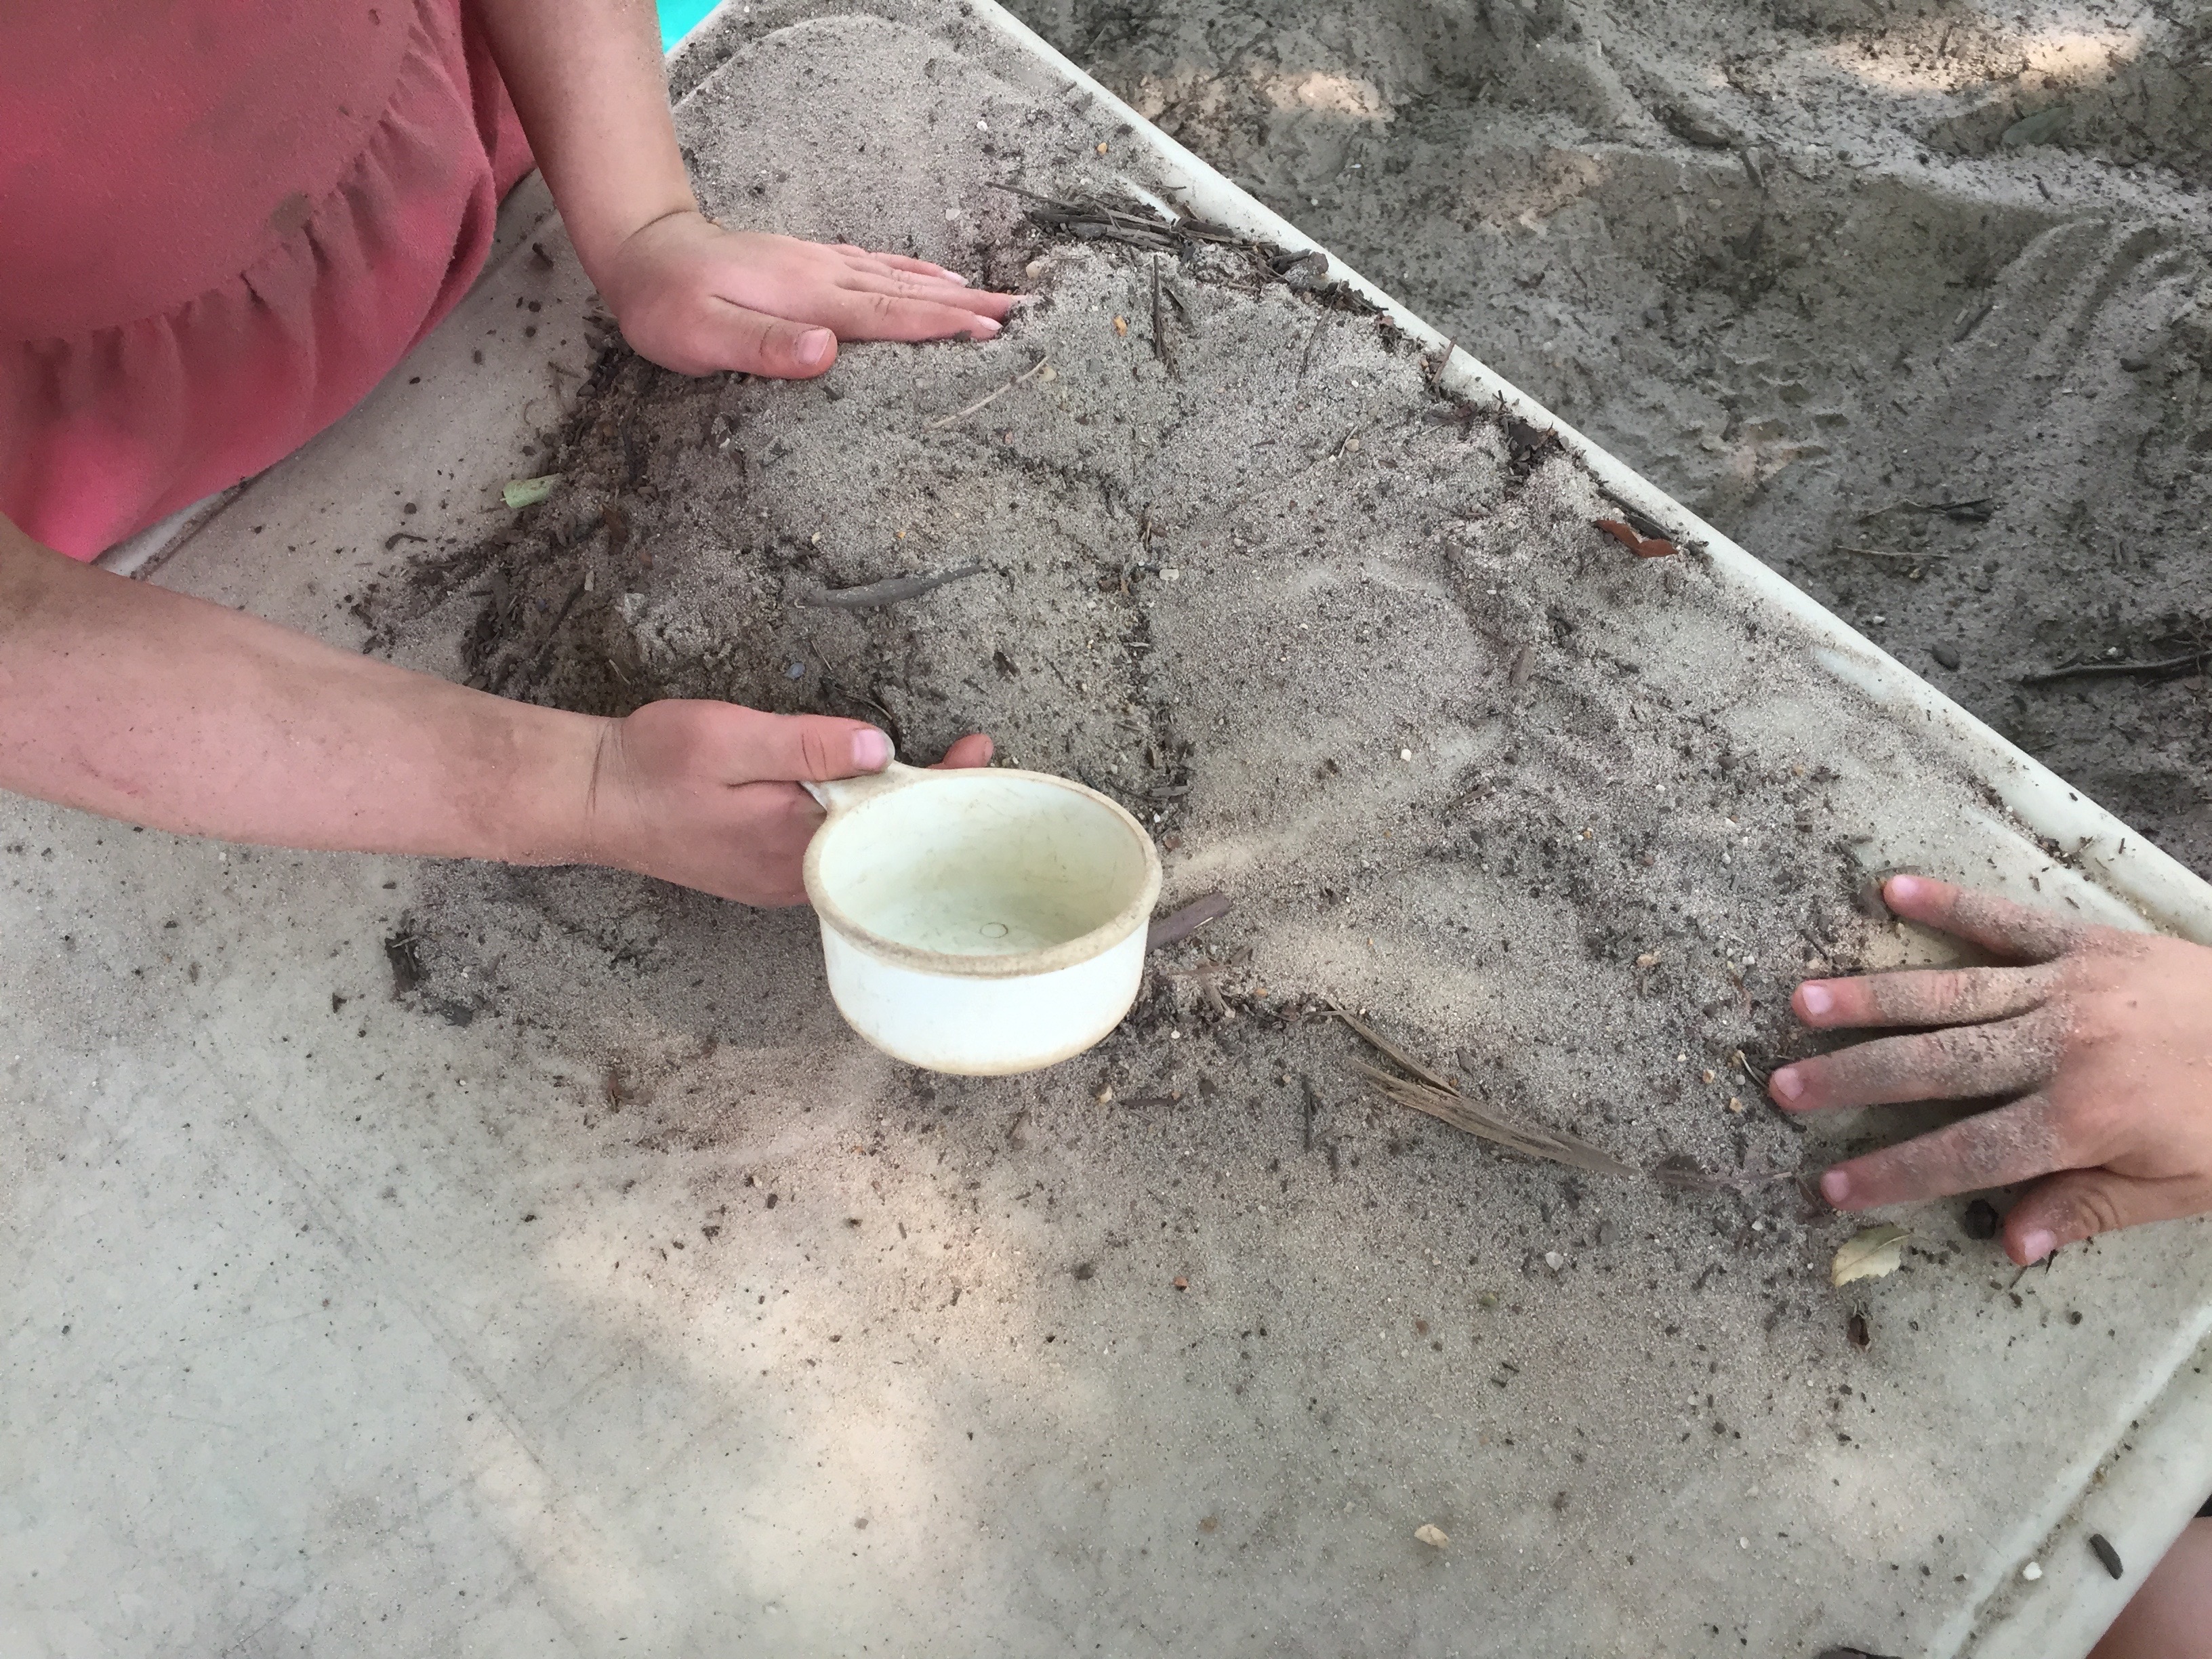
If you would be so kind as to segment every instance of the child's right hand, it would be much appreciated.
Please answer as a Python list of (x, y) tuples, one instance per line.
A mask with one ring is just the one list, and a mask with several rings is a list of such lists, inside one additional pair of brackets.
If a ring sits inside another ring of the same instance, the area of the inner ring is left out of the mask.
[(921, 341), (964, 336), (984, 340), (996, 336), (1015, 296), (970, 288), (953, 273), (927, 262), (845, 245), (828, 246), (782, 235), (726, 230), (695, 210), (678, 210), (639, 227), (599, 260), (594, 276), (629, 343), (642, 356), (689, 375), (738, 370), (777, 378), (811, 378), (831, 367), (839, 339)]
[(1917, 1101), (2011, 1097), (1945, 1128), (1832, 1168), (1821, 1177), (1822, 1194), (1840, 1210), (1856, 1211), (2030, 1182), (2005, 1220), (2006, 1248), (2022, 1266), (2100, 1231), (2212, 1211), (2212, 949), (2164, 937), (2087, 925), (1918, 876), (1893, 876), (1883, 893), (1893, 913), (1966, 940), (2017, 966), (1895, 972), (1802, 983), (1792, 1001), (1799, 1018), (1814, 1028), (1922, 1027), (1917, 1034), (1870, 1042), (1779, 1068), (1768, 1081), (1770, 1097), (1790, 1112)]
[[(670, 700), (647, 705), (623, 720), (605, 722), (591, 774), (585, 817), (588, 861), (624, 868), (757, 907), (805, 903), (801, 871), (805, 848), (824, 816), (797, 780), (825, 781), (879, 772), (891, 759), (891, 744), (882, 731), (860, 721), (820, 715), (781, 716), (722, 702)], [(974, 733), (955, 742), (940, 765), (970, 768), (988, 763), (994, 748), (989, 737)]]

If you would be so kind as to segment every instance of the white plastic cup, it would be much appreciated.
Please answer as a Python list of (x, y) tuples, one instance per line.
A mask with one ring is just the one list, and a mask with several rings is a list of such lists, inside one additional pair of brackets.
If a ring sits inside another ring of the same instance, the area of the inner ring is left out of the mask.
[(805, 886), (820, 921), (829, 985), (842, 1015), (863, 1038), (899, 1060), (936, 1072), (974, 1075), (1019, 1074), (1088, 1050), (1116, 1026), (1133, 1004), (1141, 980), (1148, 926), (1162, 881), (1158, 855), (1143, 826), (1116, 802), (1060, 776), (994, 768), (920, 769), (896, 763), (873, 776), (805, 785), (830, 815), (808, 847)]

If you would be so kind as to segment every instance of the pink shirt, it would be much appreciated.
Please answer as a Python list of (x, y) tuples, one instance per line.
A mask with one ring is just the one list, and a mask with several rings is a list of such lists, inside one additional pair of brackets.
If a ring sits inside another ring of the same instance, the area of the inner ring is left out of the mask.
[(499, 199), (532, 165), (519, 122), (480, 31), (454, 0), (57, 0), (9, 6), (0, 23), (0, 510), (40, 541), (84, 560), (174, 510), (264, 469), (345, 413), (450, 309), (484, 262)]

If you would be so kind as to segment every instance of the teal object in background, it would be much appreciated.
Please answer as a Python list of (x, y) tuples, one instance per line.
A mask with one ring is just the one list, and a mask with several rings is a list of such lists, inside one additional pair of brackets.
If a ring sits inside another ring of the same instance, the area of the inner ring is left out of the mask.
[(717, 0), (659, 0), (659, 11), (664, 51), (672, 47), (713, 9)]

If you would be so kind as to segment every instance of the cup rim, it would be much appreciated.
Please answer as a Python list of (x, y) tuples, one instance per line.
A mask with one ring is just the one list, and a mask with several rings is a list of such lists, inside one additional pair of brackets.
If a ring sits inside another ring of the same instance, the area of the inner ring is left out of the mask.
[[(823, 925), (834, 929), (850, 944), (881, 961), (919, 973), (969, 980), (1025, 979), (1077, 966), (1104, 955), (1149, 923), (1164, 879), (1157, 848), (1139, 821), (1122, 805), (1079, 781), (1015, 768), (917, 769), (899, 786), (875, 793), (848, 806), (835, 809), (808, 845), (802, 873), (808, 898)], [(933, 951), (896, 940), (867, 928), (825, 894), (822, 872), (824, 852), (842, 820), (873, 810), (890, 797), (912, 790), (986, 780), (1016, 780), (1048, 785), (1083, 797), (1115, 816), (1142, 849), (1145, 875), (1134, 896), (1104, 923), (1077, 937), (1042, 949), (995, 956), (970, 956)]]

